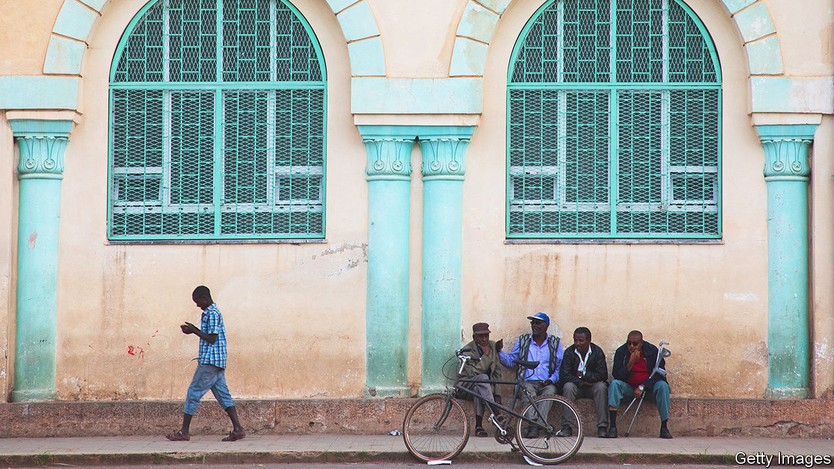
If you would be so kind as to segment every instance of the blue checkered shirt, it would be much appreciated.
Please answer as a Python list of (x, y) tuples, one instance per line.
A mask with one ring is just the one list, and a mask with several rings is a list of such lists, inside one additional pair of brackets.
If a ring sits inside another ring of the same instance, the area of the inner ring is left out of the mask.
[(198, 363), (203, 364), (210, 364), (225, 369), (227, 360), (227, 343), (225, 335), (225, 329), (222, 316), (216, 304), (212, 304), (202, 313), (201, 322), (201, 331), (206, 334), (217, 334), (217, 340), (212, 344), (200, 338), (199, 346)]

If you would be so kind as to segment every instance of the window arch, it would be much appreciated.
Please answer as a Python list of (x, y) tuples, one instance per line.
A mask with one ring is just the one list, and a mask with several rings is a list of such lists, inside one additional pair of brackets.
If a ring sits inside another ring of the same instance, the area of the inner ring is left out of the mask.
[(694, 13), (679, 0), (551, 0), (543, 5), (526, 25), (515, 46), (509, 68), (508, 91), (507, 237), (512, 238), (719, 238), (721, 234), (721, 68), (712, 40)]
[(322, 51), (311, 28), (300, 13), (285, 0), (156, 0), (147, 5), (129, 25), (118, 46), (111, 71), (110, 94), (109, 238), (115, 240), (187, 240), (281, 238), (322, 238), (324, 234), (326, 75)]

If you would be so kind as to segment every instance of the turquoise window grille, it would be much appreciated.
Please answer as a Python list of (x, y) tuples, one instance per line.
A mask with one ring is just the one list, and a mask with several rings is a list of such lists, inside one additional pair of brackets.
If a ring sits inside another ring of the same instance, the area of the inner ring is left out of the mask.
[(679, 0), (551, 0), (542, 6), (523, 29), (513, 52), (508, 76), (507, 238), (715, 239), (721, 237), (721, 112), (722, 98), (720, 66), (713, 42), (695, 14)]
[(326, 75), (322, 51), (308, 23), (293, 6), (282, 0), (159, 0), (149, 3), (130, 23), (118, 46), (111, 71), (110, 96), (109, 239), (114, 240), (196, 240), (300, 238), (324, 238), (325, 228), (325, 169)]

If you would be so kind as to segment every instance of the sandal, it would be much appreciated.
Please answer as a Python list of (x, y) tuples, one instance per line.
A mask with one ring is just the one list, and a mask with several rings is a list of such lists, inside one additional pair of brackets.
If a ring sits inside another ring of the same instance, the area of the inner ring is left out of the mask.
[(488, 433), (481, 427), (476, 427), (475, 430), (475, 436), (478, 437), (488, 437)]
[(242, 430), (238, 432), (234, 431), (233, 431), (228, 434), (228, 436), (224, 437), (221, 441), (229, 442), (243, 439), (245, 436), (245, 432)]
[(166, 438), (171, 441), (189, 441), (190, 439), (190, 435), (186, 433), (182, 433), (182, 431), (177, 431), (177, 432), (170, 434), (166, 435)]

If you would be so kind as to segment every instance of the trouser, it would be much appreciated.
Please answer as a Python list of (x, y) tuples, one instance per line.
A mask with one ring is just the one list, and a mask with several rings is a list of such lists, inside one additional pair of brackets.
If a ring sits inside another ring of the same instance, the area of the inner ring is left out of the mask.
[(484, 410), (488, 409), (491, 413), (495, 413), (490, 406), (486, 404), (486, 401), (494, 401), (491, 383), (487, 382), (490, 378), (485, 374), (480, 374), (470, 378), (466, 378), (467, 380), (478, 381), (476, 382), (469, 382), (463, 383), (464, 386), (472, 391), (480, 397), (473, 397), (476, 416), (484, 416)]
[[(572, 382), (568, 382), (564, 384), (562, 394), (568, 401), (573, 402), (578, 398), (589, 398), (593, 400), (597, 418), (597, 427), (607, 429), (608, 425), (608, 387), (606, 382), (602, 381), (598, 381), (589, 386), (587, 385), (578, 386)], [(563, 425), (567, 424), (568, 421), (573, 420), (573, 415), (568, 408), (565, 408), (563, 419)]]
[[(533, 380), (523, 382), (524, 387), (529, 391), (532, 396), (555, 395), (556, 393), (556, 388), (555, 384), (545, 385), (543, 381)], [(549, 401), (541, 403), (538, 407), (538, 409), (542, 416), (542, 417), (546, 419), (549, 413), (552, 403)], [(525, 415), (525, 417), (533, 419), (539, 420), (534, 410), (532, 410)], [(545, 424), (546, 426), (546, 422), (539, 422)]]
[(224, 410), (235, 405), (226, 383), (224, 369), (208, 364), (198, 364), (191, 383), (188, 389), (184, 409), (184, 413), (190, 415), (195, 415), (201, 399), (210, 389), (215, 398)]
[[(648, 398), (655, 401), (661, 421), (665, 421), (669, 419), (670, 396), (670, 388), (667, 382), (660, 380), (655, 383), (651, 388), (647, 388), (645, 392)], [(617, 408), (624, 399), (630, 399), (634, 398), (634, 390), (631, 385), (623, 381), (614, 379), (610, 384), (608, 390), (608, 405)], [(612, 422), (612, 425), (616, 423)]]

